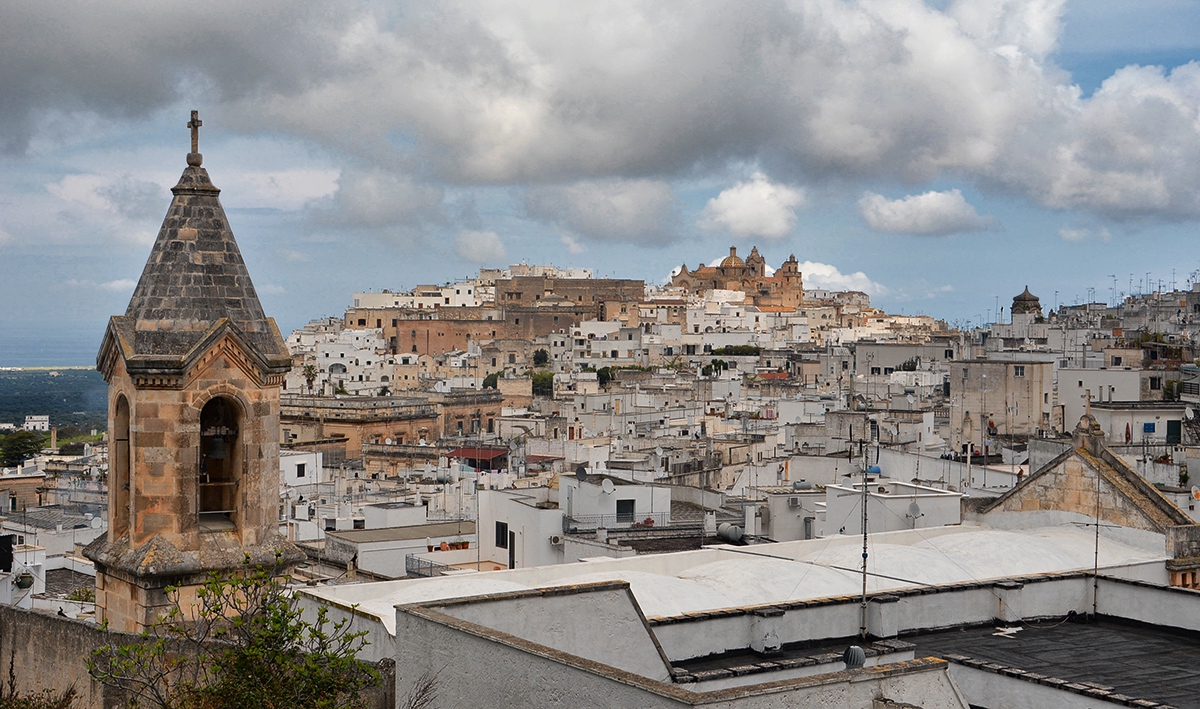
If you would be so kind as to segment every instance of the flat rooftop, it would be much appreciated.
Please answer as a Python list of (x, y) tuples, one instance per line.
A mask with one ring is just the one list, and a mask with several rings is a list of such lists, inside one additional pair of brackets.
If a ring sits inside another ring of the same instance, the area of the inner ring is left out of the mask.
[(1195, 661), (1200, 642), (1199, 633), (1102, 618), (1099, 622), (1026, 623), (1009, 629), (986, 627), (953, 630), (907, 637), (905, 641), (916, 645), (916, 657), (936, 656), (954, 660), (953, 656), (964, 656), (1082, 684), (1088, 684), (1132, 697), (1156, 701), (1179, 708), (1200, 707), (1200, 664)]
[[(341, 587), (318, 587), (305, 591), (316, 597), (347, 605), (357, 604), (361, 612), (376, 616), (390, 632), (394, 632), (395, 604), (430, 602), (478, 595), (606, 581), (625, 580), (647, 617), (651, 620), (724, 609), (858, 595), (861, 591), (861, 536), (837, 535), (822, 539), (746, 546), (711, 546), (699, 550), (523, 568), (445, 578), (410, 579)], [(1091, 569), (1095, 560), (1094, 533), (1072, 524), (1017, 532), (965, 525), (875, 534), (870, 537), (868, 593)], [(1144, 532), (1145, 539), (1118, 541), (1100, 536), (1099, 563), (1101, 570), (1139, 563), (1160, 564), (1165, 558), (1163, 536)], [(355, 540), (382, 529), (327, 534)]]
[(372, 529), (332, 531), (327, 531), (326, 536), (340, 539), (353, 543), (369, 543), (393, 541), (403, 541), (430, 538), (439, 538), (458, 534), (465, 535), (475, 534), (476, 522), (466, 521), (452, 521), (439, 523)]

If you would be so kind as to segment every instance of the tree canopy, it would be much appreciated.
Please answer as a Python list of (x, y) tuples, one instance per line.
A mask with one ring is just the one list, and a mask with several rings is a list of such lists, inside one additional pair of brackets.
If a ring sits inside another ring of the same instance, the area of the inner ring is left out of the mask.
[(366, 643), (365, 632), (351, 632), (349, 619), (330, 621), (323, 606), (311, 622), (303, 617), (295, 599), (266, 569), (259, 568), (242, 576), (211, 576), (197, 592), (196, 604), (182, 605), (178, 589), (168, 589), (173, 604), (169, 612), (132, 644), (102, 646), (89, 658), (89, 673), (100, 682), (127, 691), (134, 706), (162, 709), (240, 709), (247, 706), (268, 709), (295, 709), (302, 707), (341, 709), (363, 706), (362, 690), (377, 685), (381, 676), (371, 665), (356, 658)]

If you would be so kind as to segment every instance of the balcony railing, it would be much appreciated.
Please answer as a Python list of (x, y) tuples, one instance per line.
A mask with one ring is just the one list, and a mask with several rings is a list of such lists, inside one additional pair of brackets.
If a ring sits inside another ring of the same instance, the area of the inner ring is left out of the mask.
[(585, 515), (563, 516), (563, 533), (591, 532), (600, 528), (611, 529), (646, 529), (666, 527), (670, 526), (671, 520), (669, 512), (604, 515)]
[(411, 578), (424, 577), (434, 577), (446, 575), (447, 572), (454, 570), (452, 566), (431, 561), (420, 558), (412, 554), (407, 554), (405, 560), (406, 575)]

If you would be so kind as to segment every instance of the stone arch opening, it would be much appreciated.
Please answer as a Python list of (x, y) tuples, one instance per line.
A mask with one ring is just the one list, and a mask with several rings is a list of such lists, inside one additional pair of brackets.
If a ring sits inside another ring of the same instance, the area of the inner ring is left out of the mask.
[(113, 426), (113, 443), (110, 460), (112, 483), (110, 494), (112, 495), (112, 508), (110, 530), (112, 538), (117, 538), (128, 531), (131, 517), (132, 484), (131, 475), (131, 458), (130, 407), (127, 398), (122, 394), (118, 394), (114, 403), (112, 416)]
[(241, 412), (236, 400), (219, 395), (206, 403), (200, 413), (200, 460), (198, 480), (198, 508), (200, 529), (210, 531), (236, 530), (239, 521), (238, 496), (244, 465), (242, 448), (239, 444)]

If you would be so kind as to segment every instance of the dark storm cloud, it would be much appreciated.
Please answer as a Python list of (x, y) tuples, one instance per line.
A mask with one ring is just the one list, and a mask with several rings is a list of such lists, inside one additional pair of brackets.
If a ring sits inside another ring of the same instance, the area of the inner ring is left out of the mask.
[[(730, 164), (755, 164), (771, 178), (798, 185), (823, 180), (887, 180), (919, 185), (945, 177), (967, 178), (992, 191), (1019, 193), (1050, 208), (1088, 210), (1113, 218), (1193, 219), (1200, 216), (1200, 66), (1125, 69), (1086, 99), (1050, 60), (1061, 29), (1064, 0), (971, 0), (936, 10), (917, 0), (687, 3), (382, 3), (370, 4), (255, 2), (188, 4), (71, 2), (0, 6), (0, 134), (8, 150), (22, 150), (47, 116), (80, 111), (136, 119), (183, 98), (209, 97), (225, 125), (245, 133), (276, 131), (302, 137), (369, 168), (402, 173), (410, 183), (606, 185), (723, 174)], [(588, 223), (605, 196), (533, 187), (529, 212), (591, 238), (630, 238), (620, 226), (601, 236)], [(347, 219), (375, 220), (389, 209), (346, 204)], [(412, 210), (401, 206), (391, 217), (410, 220)]]

